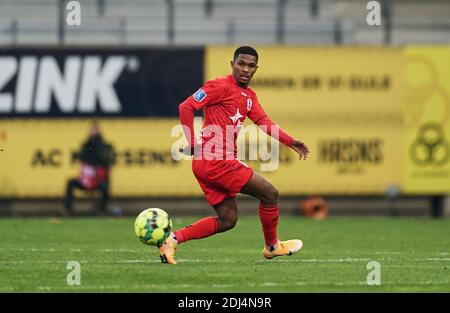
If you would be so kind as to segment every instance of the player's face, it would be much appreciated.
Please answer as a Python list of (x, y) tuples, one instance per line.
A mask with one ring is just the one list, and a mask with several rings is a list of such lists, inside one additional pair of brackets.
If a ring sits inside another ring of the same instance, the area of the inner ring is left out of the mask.
[(94, 125), (92, 126), (91, 127), (89, 131), (89, 135), (90, 137), (94, 137), (98, 135), (100, 132), (99, 128), (97, 128), (99, 127)]
[(237, 58), (233, 61), (231, 61), (232, 74), (237, 81), (244, 86), (248, 85), (248, 84), (256, 71), (258, 67), (257, 64), (257, 60), (255, 56), (246, 54), (239, 54)]

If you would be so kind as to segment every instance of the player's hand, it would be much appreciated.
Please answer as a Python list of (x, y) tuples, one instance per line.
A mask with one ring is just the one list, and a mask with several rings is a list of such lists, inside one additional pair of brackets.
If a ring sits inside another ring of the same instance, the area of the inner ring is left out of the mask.
[(302, 157), (305, 161), (306, 160), (309, 153), (309, 148), (304, 143), (300, 141), (295, 139), (293, 142), (291, 147), (299, 154), (299, 158), (301, 161)]

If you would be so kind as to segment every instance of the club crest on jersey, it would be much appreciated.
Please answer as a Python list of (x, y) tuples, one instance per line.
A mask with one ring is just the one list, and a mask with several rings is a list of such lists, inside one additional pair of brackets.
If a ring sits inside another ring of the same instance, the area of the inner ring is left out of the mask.
[(252, 101), (249, 97), (249, 99), (247, 99), (247, 111), (250, 111), (252, 107)]
[(201, 102), (206, 96), (206, 92), (204, 90), (200, 89), (194, 93), (193, 97), (197, 102)]

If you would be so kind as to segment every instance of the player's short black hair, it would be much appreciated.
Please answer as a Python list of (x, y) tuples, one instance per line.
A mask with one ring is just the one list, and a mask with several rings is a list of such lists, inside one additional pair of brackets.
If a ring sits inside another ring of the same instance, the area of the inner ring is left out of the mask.
[(233, 60), (236, 60), (239, 54), (246, 54), (250, 55), (255, 56), (257, 61), (258, 61), (258, 54), (256, 50), (252, 47), (248, 46), (241, 46), (235, 50)]

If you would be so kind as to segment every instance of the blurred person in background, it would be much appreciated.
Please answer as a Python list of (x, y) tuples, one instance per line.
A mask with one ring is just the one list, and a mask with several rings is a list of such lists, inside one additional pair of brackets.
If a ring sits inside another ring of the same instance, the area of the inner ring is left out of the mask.
[(109, 181), (110, 171), (114, 161), (114, 150), (113, 146), (105, 141), (98, 125), (95, 121), (89, 129), (89, 134), (87, 140), (82, 144), (81, 148), (75, 155), (76, 159), (81, 162), (81, 166), (79, 176), (68, 181), (66, 189), (63, 216), (69, 216), (73, 215), (73, 210), (74, 190), (79, 189), (87, 191), (101, 191), (101, 203), (96, 213), (99, 215), (106, 215), (107, 211), (107, 205), (109, 198)]

